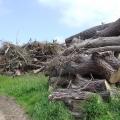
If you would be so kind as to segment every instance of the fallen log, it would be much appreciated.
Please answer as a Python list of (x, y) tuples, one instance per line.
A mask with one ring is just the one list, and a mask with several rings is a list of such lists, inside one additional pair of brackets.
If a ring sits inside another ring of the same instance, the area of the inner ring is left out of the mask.
[(111, 24), (106, 28), (105, 29), (98, 32), (97, 32), (96, 36), (99, 37), (105, 37), (118, 36), (120, 35), (120, 17), (119, 19)]
[[(102, 77), (102, 79), (107, 78), (103, 75), (105, 75), (104, 71), (101, 69), (99, 68), (102, 68), (98, 66), (97, 62), (93, 59), (92, 55), (81, 55), (83, 54), (79, 55), (65, 56), (63, 56), (54, 58), (49, 64), (47, 70), (46, 70), (48, 75), (52, 76), (50, 77), (67, 76), (76, 76), (78, 74), (82, 76), (86, 76), (87, 74), (89, 77), (91, 73), (95, 78), (95, 80), (97, 76), (98, 79)], [(116, 58), (111, 53), (107, 52), (108, 53), (103, 53), (100, 55), (103, 60), (112, 67), (113, 67), (114, 70), (118, 70), (118, 69), (120, 66), (120, 61)]]
[[(98, 94), (90, 92), (82, 91), (79, 90), (81, 89), (74, 89), (76, 90), (72, 89), (58, 89), (58, 90), (49, 95), (49, 97), (48, 97), (50, 101), (63, 101), (67, 107), (68, 107), (70, 111), (75, 111), (73, 112), (77, 111), (79, 113), (81, 111), (82, 103), (84, 106), (83, 102), (84, 103), (90, 99), (95, 96), (99, 96), (99, 95), (101, 96), (103, 100), (108, 101), (110, 100), (110, 92), (108, 91), (103, 91)], [(80, 106), (81, 103), (81, 108)]]
[[(87, 56), (77, 55), (79, 56), (74, 56), (72, 59), (71, 56), (67, 57), (64, 57), (58, 60), (57, 58), (54, 59), (49, 63), (47, 73), (49, 75), (52, 77), (67, 76), (76, 76), (76, 74), (80, 74), (81, 76), (84, 75), (92, 73), (96, 74), (100, 74), (101, 76), (101, 73), (95, 64), (95, 63), (91, 58), (91, 56)], [(62, 61), (64, 60), (64, 62), (60, 62)], [(56, 62), (57, 60), (57, 64)]]
[(87, 117), (86, 116), (86, 114), (83, 108), (84, 107), (83, 104), (84, 106), (83, 102), (84, 103), (88, 100), (93, 96), (95, 95), (95, 93), (85, 92), (84, 91), (80, 92), (69, 89), (63, 89), (65, 90), (60, 91), (62, 90), (55, 91), (57, 92), (53, 92), (50, 96), (49, 94), (49, 100), (52, 101), (63, 101), (63, 103), (67, 106), (71, 113), (76, 119), (83, 120), (83, 118)]
[(104, 46), (106, 47), (93, 48), (91, 48), (85, 51), (83, 51), (83, 53), (90, 54), (94, 53), (95, 52), (100, 52), (111, 51), (120, 52), (120, 46)]
[(99, 67), (99, 70), (100, 68), (103, 72), (107, 81), (111, 83), (117, 83), (120, 79), (120, 69), (116, 70), (109, 64), (104, 60), (101, 58), (99, 53), (95, 52), (95, 54), (94, 52), (92, 57), (95, 62), (96, 62)]
[(103, 52), (99, 53), (101, 58), (107, 62), (109, 64), (116, 70), (118, 70), (120, 66), (120, 60), (115, 57), (114, 52), (110, 51), (105, 51), (107, 52)]
[(84, 86), (81, 90), (82, 91), (86, 91), (98, 93), (99, 91), (99, 93), (103, 91), (106, 91), (111, 89), (109, 83), (105, 80), (101, 80), (97, 81), (92, 81), (88, 82), (88, 84)]
[(109, 46), (120, 46), (120, 36), (116, 37), (102, 37), (95, 39), (88, 39), (84, 41), (83, 42), (76, 45), (70, 47), (65, 50), (62, 54), (62, 55), (66, 55), (65, 56), (70, 54), (71, 53), (76, 50), (81, 51), (82, 50), (83, 52), (84, 48), (86, 50), (92, 48), (102, 47)]
[(66, 39), (65, 40), (66, 46), (67, 44), (68, 48), (74, 38), (80, 39), (83, 40), (91, 38), (96, 35), (97, 31), (99, 31), (103, 30), (108, 27), (111, 23), (107, 23), (109, 24), (105, 24), (93, 27), (84, 31), (70, 37)]
[[(63, 103), (67, 106), (71, 113), (77, 120), (81, 120), (86, 119), (86, 112), (84, 108), (85, 103), (91, 99), (92, 97), (97, 96), (99, 100), (100, 99), (102, 99), (95, 93), (81, 91), (83, 92), (78, 91), (80, 90), (76, 91), (72, 90), (68, 89), (69, 90), (65, 89), (64, 90), (60, 91), (62, 90), (58, 90), (57, 92), (53, 92), (50, 96), (49, 94), (49, 100), (54, 101), (63, 101)], [(101, 94), (100, 92), (100, 96), (104, 99), (102, 100), (108, 101), (110, 98), (110, 93), (108, 92), (102, 92)]]
[(49, 96), (49, 100), (55, 100), (60, 101), (58, 100), (63, 101), (65, 101), (67, 99), (82, 100), (86, 100), (93, 96), (94, 94), (90, 92), (81, 91), (83, 92), (79, 91), (75, 90), (75, 91), (71, 89), (72, 90), (68, 89), (63, 89), (65, 90), (60, 91), (62, 90), (59, 90), (55, 92), (54, 92), (50, 95)]

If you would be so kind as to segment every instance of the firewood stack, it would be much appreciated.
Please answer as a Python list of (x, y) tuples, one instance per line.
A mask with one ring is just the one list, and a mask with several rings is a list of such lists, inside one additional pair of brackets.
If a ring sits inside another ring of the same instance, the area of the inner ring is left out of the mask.
[(114, 87), (120, 83), (120, 61), (119, 57), (120, 49), (120, 19), (118, 19), (118, 20), (112, 23), (100, 25), (101, 26), (94, 27), (66, 39), (66, 44), (67, 48), (58, 56), (53, 59), (48, 63), (47, 68), (46, 75), (50, 76), (49, 77), (49, 89), (52, 93), (48, 96), (50, 100), (63, 101), (69, 108), (71, 112), (76, 118), (84, 120), (83, 119), (83, 117), (80, 111), (81, 111), (80, 106), (79, 106), (82, 101), (89, 99), (92, 95), (97, 94), (99, 94), (103, 99), (107, 101), (111, 97), (113, 90), (113, 85)]

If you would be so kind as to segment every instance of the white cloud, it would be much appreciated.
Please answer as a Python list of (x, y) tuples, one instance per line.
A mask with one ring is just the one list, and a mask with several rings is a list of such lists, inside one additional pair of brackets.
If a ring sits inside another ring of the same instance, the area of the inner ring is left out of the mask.
[(60, 16), (59, 21), (60, 19), (60, 22), (65, 24), (66, 25), (74, 27), (79, 27), (86, 24), (91, 25), (99, 24), (101, 22), (108, 22), (113, 21), (119, 18), (120, 16), (120, 9), (119, 4), (120, 6), (120, 1), (118, 0), (38, 0), (40, 4), (45, 5), (43, 6), (51, 7), (51, 9), (56, 9), (58, 12)]

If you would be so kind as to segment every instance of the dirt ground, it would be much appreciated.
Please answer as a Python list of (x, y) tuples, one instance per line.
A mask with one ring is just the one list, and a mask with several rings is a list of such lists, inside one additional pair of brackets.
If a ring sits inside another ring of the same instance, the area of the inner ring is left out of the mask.
[(15, 100), (12, 99), (8, 97), (2, 96), (0, 96), (0, 120), (28, 120), (27, 116), (26, 115), (23, 111), (20, 106), (16, 104)]

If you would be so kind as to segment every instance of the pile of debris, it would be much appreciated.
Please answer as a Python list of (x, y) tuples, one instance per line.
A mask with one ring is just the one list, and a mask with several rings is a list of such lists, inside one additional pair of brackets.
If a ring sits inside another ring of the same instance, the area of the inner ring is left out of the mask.
[(80, 103), (88, 99), (95, 94), (99, 94), (103, 99), (107, 101), (114, 93), (112, 86), (117, 87), (115, 86), (120, 85), (120, 61), (119, 57), (120, 49), (120, 19), (118, 19), (118, 20), (112, 23), (100, 25), (101, 26), (94, 27), (71, 37), (66, 39), (66, 44), (68, 47), (61, 54), (50, 61), (47, 66), (47, 70), (46, 75), (50, 76), (49, 77), (49, 83), (50, 87), (49, 90), (53, 92), (51, 94), (49, 97), (50, 100), (56, 100), (63, 101), (69, 108), (72, 114), (77, 118), (83, 120), (83, 118), (80, 107)]
[[(83, 112), (81, 109), (80, 104), (84, 101), (88, 100), (92, 95), (99, 94), (104, 100), (108, 101), (111, 96), (114, 95), (114, 91), (116, 92), (116, 88), (120, 83), (120, 59), (119, 55), (120, 51), (120, 19), (119, 19), (112, 23), (104, 24), (91, 28), (73, 36), (66, 39), (65, 42), (67, 47), (56, 43), (55, 42), (51, 43), (41, 43), (36, 41), (34, 42), (30, 42), (22, 46), (15, 45), (10, 43), (4, 43), (0, 50), (0, 73), (3, 74), (15, 75), (15, 74), (19, 75), (32, 70), (35, 74), (36, 73), (43, 71), (49, 76), (49, 90), (53, 92), (51, 94), (49, 97), (50, 100), (56, 100), (63, 101), (69, 108), (72, 114), (78, 119), (83, 120)], [(118, 94), (118, 89), (117, 92)]]
[(21, 46), (16, 45), (6, 42), (5, 41), (0, 49), (0, 72), (1, 74), (14, 75), (21, 75), (21, 74), (29, 71), (32, 70), (36, 73), (37, 73), (43, 70), (45, 66), (44, 63), (48, 61), (52, 58), (58, 55), (63, 49), (64, 48), (60, 45), (56, 43), (42, 43), (35, 41), (34, 42), (28, 43), (22, 46)]

